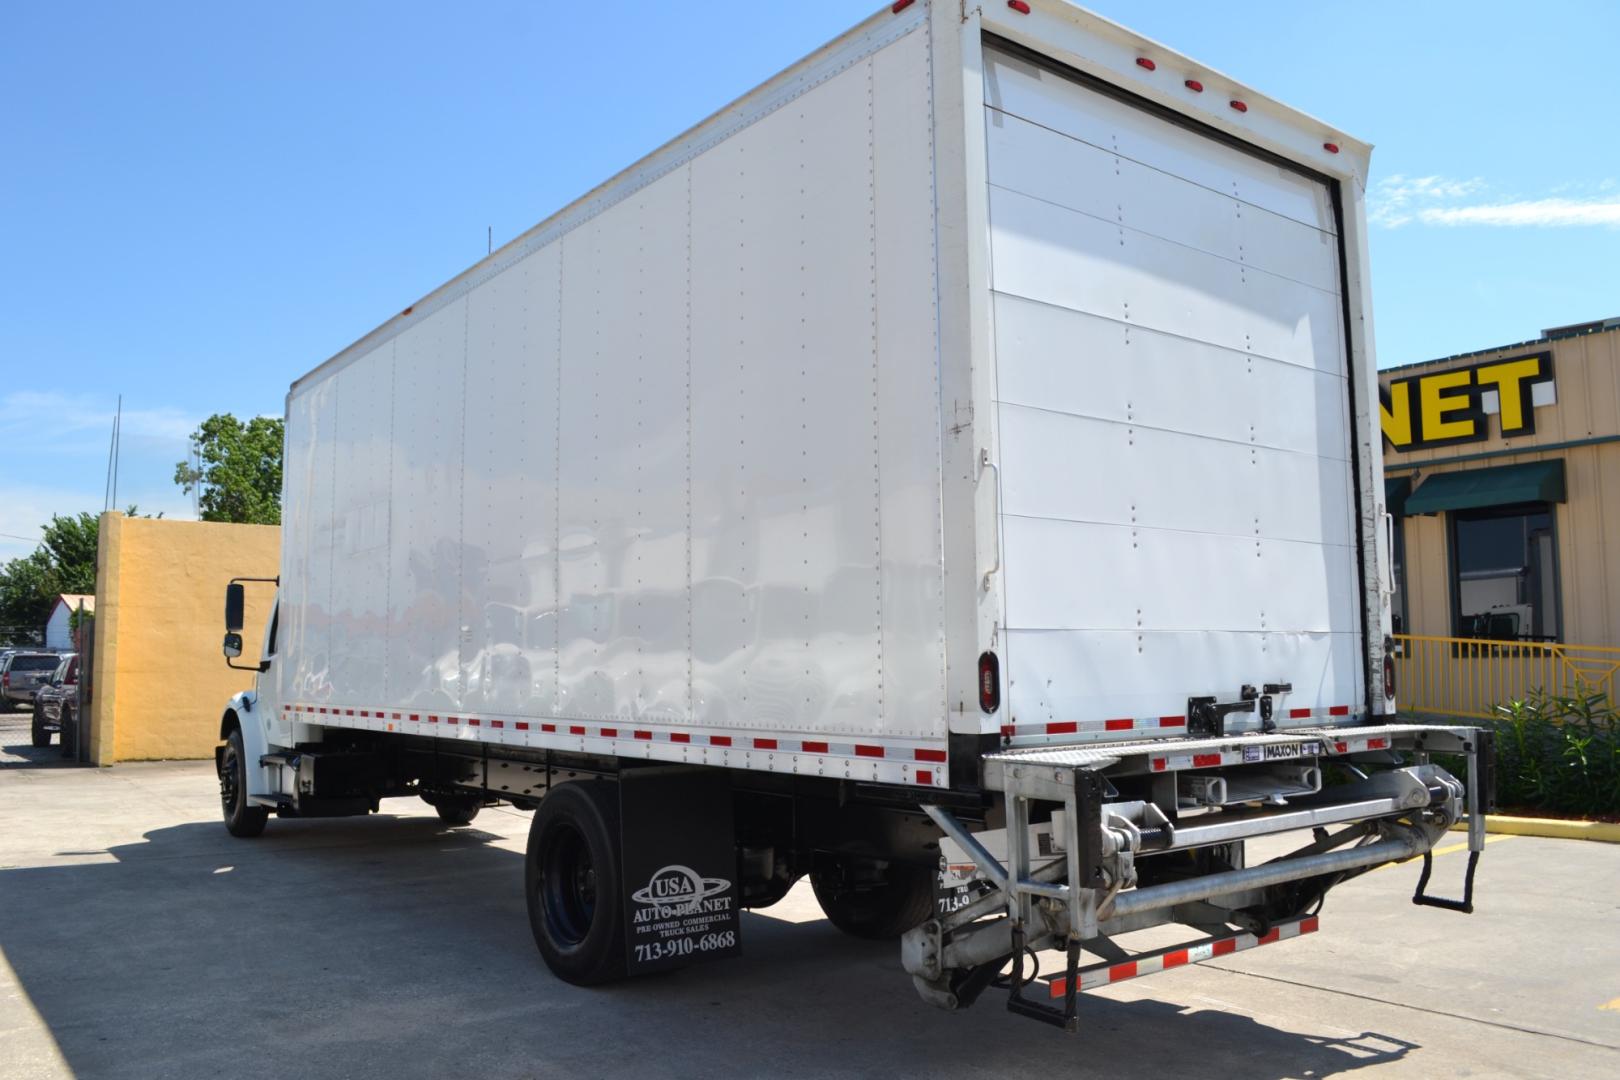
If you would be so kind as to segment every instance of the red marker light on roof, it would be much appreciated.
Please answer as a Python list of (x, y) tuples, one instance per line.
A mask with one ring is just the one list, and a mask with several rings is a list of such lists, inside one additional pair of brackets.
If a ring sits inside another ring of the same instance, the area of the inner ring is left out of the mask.
[(1199, 93), (1203, 92), (1204, 88), (1203, 84), (1199, 81), (1194, 79), (1188, 79), (1183, 82), (1185, 87), (1195, 92)]
[(1024, 0), (1008, 0), (1007, 6), (1018, 13), (1027, 15), (1030, 14), (1030, 5)]
[(897, 14), (911, 6), (914, 0), (896, 0), (891, 6), (891, 12)]
[(1337, 154), (1340, 152), (1340, 148), (1336, 143), (1330, 142), (1325, 142), (1323, 145), (1324, 150), (1333, 154)]
[(1135, 60), (1136, 65), (1150, 72), (1156, 70), (1156, 65), (1154, 61), (1148, 58), (1140, 57)]
[(1231, 108), (1239, 112), (1247, 112), (1248, 107), (1244, 101), (1234, 99), (1229, 102)]

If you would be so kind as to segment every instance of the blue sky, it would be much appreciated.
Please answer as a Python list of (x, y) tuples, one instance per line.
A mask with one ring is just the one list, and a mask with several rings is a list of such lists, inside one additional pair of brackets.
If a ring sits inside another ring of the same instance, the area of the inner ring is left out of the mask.
[[(119, 501), (189, 517), (190, 502), (171, 481), (195, 422), (215, 411), (280, 414), (288, 382), (483, 255), (489, 226), (498, 245), (870, 13), (875, 0), (691, 5), (618, 3), (10, 4), (0, 51), (0, 299), (0, 560), (26, 551), (48, 514), (102, 508), (108, 429), (116, 393), (126, 405)], [(1620, 145), (1613, 137), (1614, 76), (1600, 44), (1620, 39), (1620, 6), (1606, 2), (1298, 4), (1096, 1), (1094, 9), (1373, 143), (1373, 272), (1378, 355), (1385, 366), (1534, 337), (1544, 327), (1620, 313)]]

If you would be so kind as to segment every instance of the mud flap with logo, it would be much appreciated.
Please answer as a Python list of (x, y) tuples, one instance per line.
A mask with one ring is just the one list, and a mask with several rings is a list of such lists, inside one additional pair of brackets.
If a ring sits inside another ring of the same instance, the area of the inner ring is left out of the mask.
[(728, 777), (716, 771), (675, 766), (627, 770), (620, 775), (621, 841), (628, 973), (637, 974), (740, 953), (740, 918), (731, 791)]

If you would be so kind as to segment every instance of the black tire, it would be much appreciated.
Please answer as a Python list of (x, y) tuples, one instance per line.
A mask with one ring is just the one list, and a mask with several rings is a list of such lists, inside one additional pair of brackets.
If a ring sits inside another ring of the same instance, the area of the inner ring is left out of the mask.
[(248, 805), (245, 753), (242, 736), (238, 727), (230, 730), (221, 760), (219, 773), (223, 819), (230, 835), (242, 838), (258, 837), (264, 831), (269, 813), (268, 807)]
[(77, 727), (76, 718), (68, 706), (64, 703), (62, 707), (59, 725), (59, 740), (64, 758), (76, 756), (76, 749)]
[(469, 824), (477, 817), (482, 805), (482, 800), (478, 796), (464, 795), (437, 795), (427, 800), (435, 809), (442, 822), (450, 826), (464, 826)]
[(924, 922), (932, 913), (934, 903), (933, 886), (935, 873), (931, 867), (901, 862), (891, 862), (876, 874), (877, 880), (874, 884), (872, 871), (856, 876), (848, 863), (826, 865), (811, 873), (812, 886), (820, 907), (834, 926), (848, 935), (868, 940), (891, 940)]
[(48, 747), (51, 743), (51, 733), (44, 729), (44, 717), (40, 709), (36, 706), (34, 710), (31, 725), (31, 738), (32, 746), (38, 748)]
[(544, 797), (531, 823), (525, 862), (525, 892), (531, 928), (542, 957), (551, 971), (564, 981), (577, 985), (596, 985), (623, 978), (626, 973), (626, 941), (622, 902), (622, 867), (620, 857), (618, 792), (615, 784), (598, 780), (563, 783)]

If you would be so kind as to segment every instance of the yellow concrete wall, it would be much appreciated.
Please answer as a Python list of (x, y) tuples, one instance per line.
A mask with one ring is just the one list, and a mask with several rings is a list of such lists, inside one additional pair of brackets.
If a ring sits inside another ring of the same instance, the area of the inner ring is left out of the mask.
[[(279, 527), (132, 518), (111, 511), (100, 522), (90, 744), (91, 759), (105, 766), (117, 761), (211, 757), (218, 740), (218, 721), (230, 696), (252, 685), (253, 673), (227, 668), (221, 653), (224, 590), (231, 577), (275, 577), (279, 571)], [(242, 663), (255, 663), (273, 593), (271, 585), (249, 586)]]

